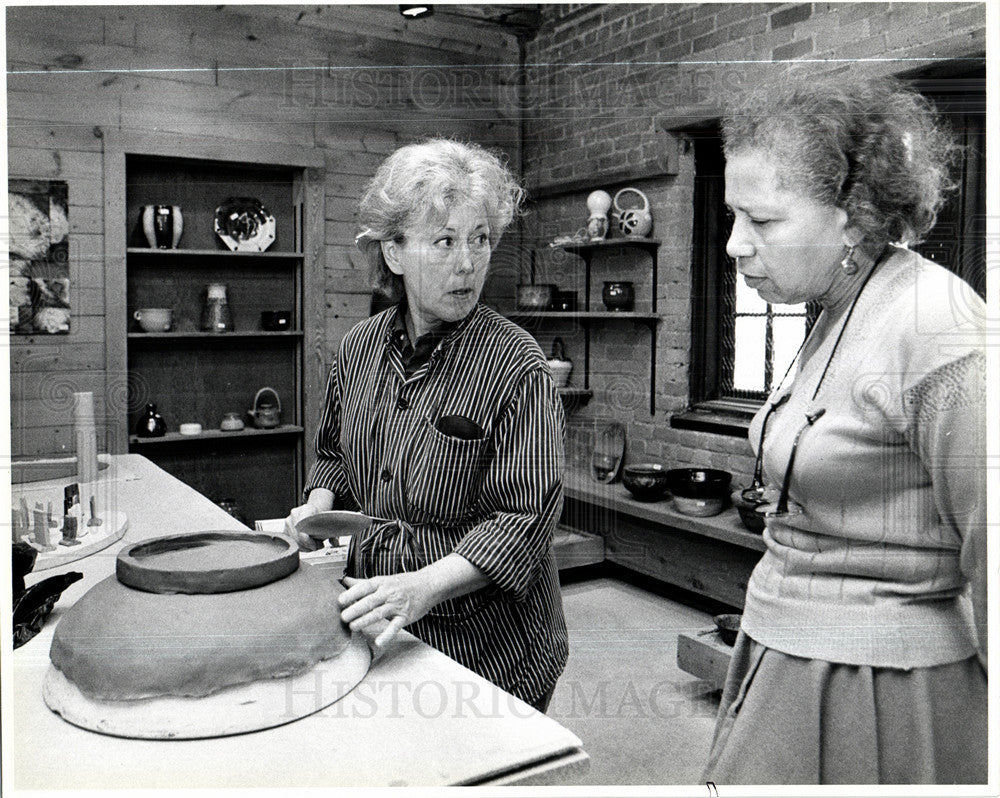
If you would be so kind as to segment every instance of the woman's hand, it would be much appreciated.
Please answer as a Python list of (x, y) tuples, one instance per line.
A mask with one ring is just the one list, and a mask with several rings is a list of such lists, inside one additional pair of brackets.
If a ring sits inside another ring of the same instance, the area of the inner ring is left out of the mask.
[(305, 504), (292, 508), (284, 523), (284, 534), (298, 544), (300, 550), (307, 551), (313, 551), (322, 547), (323, 543), (297, 531), (296, 526), (302, 519), (332, 508), (334, 495), (331, 491), (320, 488), (315, 488), (310, 492), (308, 500)]
[(489, 584), (489, 579), (475, 566), (460, 555), (452, 553), (417, 571), (364, 579), (344, 578), (343, 583), (348, 589), (337, 598), (343, 610), (340, 618), (354, 630), (377, 631), (376, 648), (384, 648), (401, 628), (420, 619), (433, 607), (444, 600), (464, 595)]
[(344, 577), (343, 583), (348, 589), (339, 596), (338, 600), (342, 608), (341, 619), (356, 631), (379, 631), (375, 641), (376, 648), (384, 648), (401, 628), (422, 618), (438, 602), (430, 580), (426, 575), (419, 571), (362, 579)]

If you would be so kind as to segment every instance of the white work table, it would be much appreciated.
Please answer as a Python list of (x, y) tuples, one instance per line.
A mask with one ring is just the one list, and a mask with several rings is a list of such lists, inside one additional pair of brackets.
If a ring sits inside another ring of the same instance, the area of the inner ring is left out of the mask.
[[(283, 726), (235, 736), (197, 740), (152, 741), (112, 737), (72, 726), (47, 708), (42, 697), (42, 683), (49, 664), (48, 650), (58, 619), (82, 594), (113, 572), (119, 548), (146, 538), (199, 530), (244, 528), (216, 505), (139, 455), (114, 456), (98, 490), (105, 507), (126, 513), (130, 525), (122, 540), (84, 559), (28, 576), (28, 585), (59, 572), (80, 571), (85, 577), (64, 592), (41, 633), (13, 653), (5, 678), (2, 725), (5, 746), (4, 785), (15, 790), (96, 789), (427, 786), (485, 784), (559, 784), (588, 769), (588, 759), (580, 740), (565, 728), (407, 633), (402, 633), (351, 693), (323, 710)], [(13, 486), (15, 504), (23, 486)], [(37, 483), (23, 489), (38, 490)]]

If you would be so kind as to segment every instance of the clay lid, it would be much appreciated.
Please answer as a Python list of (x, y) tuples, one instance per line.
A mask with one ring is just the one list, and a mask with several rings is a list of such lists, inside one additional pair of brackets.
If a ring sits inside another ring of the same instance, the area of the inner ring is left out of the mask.
[(119, 582), (133, 588), (153, 593), (222, 593), (243, 590), (267, 584), (293, 573), (299, 566), (298, 544), (281, 535), (239, 530), (211, 530), (154, 538), (124, 547), (117, 556), (116, 573)]

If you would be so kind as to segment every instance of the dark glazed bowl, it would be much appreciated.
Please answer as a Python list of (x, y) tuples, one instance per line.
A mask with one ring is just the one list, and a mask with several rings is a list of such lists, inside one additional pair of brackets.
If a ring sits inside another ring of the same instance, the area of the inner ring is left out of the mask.
[(668, 471), (665, 466), (657, 463), (643, 463), (626, 466), (623, 471), (622, 482), (637, 501), (655, 501), (663, 499), (668, 489), (667, 475)]
[(674, 499), (674, 507), (683, 514), (702, 517), (716, 515), (724, 509), (730, 491), (731, 473), (722, 470), (707, 468), (683, 468), (668, 470), (668, 487)]
[(747, 488), (734, 491), (731, 496), (732, 503), (736, 507), (742, 522), (749, 531), (762, 534), (765, 526), (765, 517), (756, 510), (767, 503), (762, 494), (762, 490), (757, 488)]
[(734, 646), (739, 631), (742, 617), (740, 614), (724, 614), (714, 616), (713, 620), (722, 642), (729, 646)]

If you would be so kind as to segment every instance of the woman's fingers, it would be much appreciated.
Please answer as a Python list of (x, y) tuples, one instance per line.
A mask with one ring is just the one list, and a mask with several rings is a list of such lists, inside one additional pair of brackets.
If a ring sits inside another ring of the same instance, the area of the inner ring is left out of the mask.
[(406, 622), (404, 616), (400, 615), (394, 615), (391, 619), (387, 627), (376, 637), (375, 644), (377, 648), (383, 648), (389, 644), (399, 631), (404, 627)]

